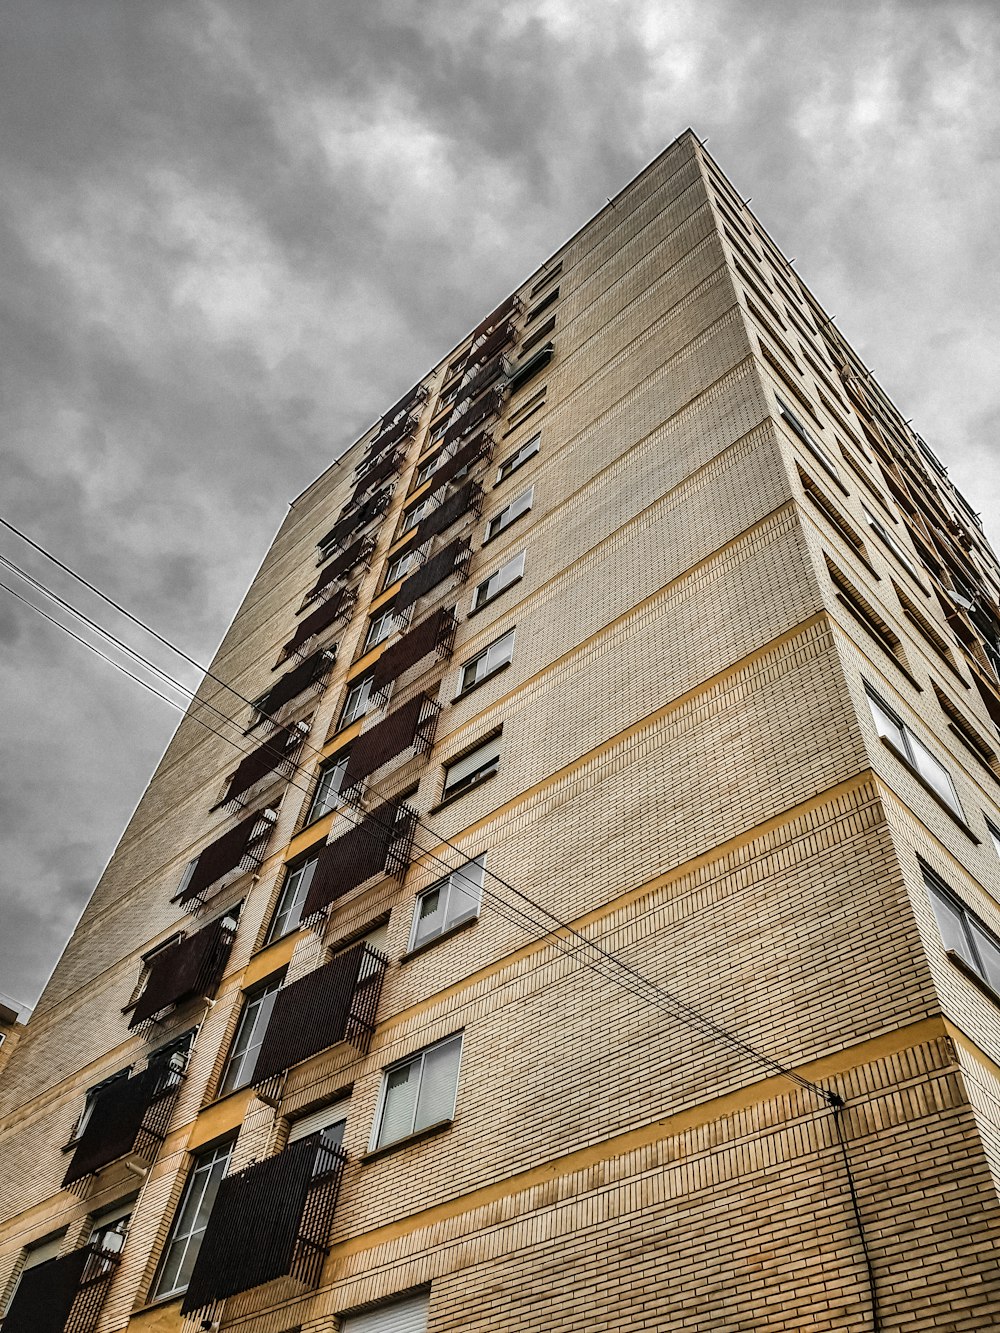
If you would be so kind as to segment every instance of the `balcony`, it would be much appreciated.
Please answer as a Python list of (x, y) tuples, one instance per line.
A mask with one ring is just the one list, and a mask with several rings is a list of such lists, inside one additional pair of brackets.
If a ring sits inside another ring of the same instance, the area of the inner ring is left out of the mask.
[(94, 1333), (107, 1292), (119, 1262), (121, 1252), (104, 1249), (97, 1245), (89, 1245), (33, 1267), (23, 1274), (2, 1322), (3, 1333)]
[(224, 1178), (220, 1185), (182, 1306), (182, 1315), (205, 1309), (224, 1299), (284, 1277), (293, 1279), (307, 1288), (317, 1287), (325, 1258), (346, 1157), (342, 1149), (328, 1142), (322, 1132), (287, 1146), (282, 1152)]

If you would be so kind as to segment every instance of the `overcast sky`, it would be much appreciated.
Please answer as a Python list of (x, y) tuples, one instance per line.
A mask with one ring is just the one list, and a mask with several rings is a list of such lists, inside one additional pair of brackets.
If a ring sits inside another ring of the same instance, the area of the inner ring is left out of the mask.
[[(4, 458), (1, 512), (205, 662), (216, 647), (293, 496), (490, 309), (688, 125), (695, 128), (838, 323), (991, 525), (997, 500), (999, 191), (996, 87), (1000, 8), (994, 3), (641, 0), (312, 2), (7, 0), (0, 18), (0, 407)], [(177, 721), (177, 715), (0, 591), (0, 705), (4, 722), (0, 787), (0, 992), (34, 1003)], [(48, 578), (53, 572), (7, 534), (0, 552)]]

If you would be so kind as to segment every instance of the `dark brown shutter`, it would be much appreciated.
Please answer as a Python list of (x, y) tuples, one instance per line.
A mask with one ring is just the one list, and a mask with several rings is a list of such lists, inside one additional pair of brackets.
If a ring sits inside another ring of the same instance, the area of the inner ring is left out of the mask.
[(239, 866), (249, 870), (259, 859), (273, 826), (273, 821), (261, 809), (245, 818), (209, 845), (199, 854), (193, 873), (181, 893), (177, 895), (179, 901), (186, 902)]
[(320, 853), (302, 912), (302, 918), (307, 919), (361, 884), (377, 875), (399, 874), (406, 866), (412, 841), (415, 819), (413, 812), (397, 801), (387, 801), (376, 807), (347, 832), (325, 846)]
[(234, 936), (230, 927), (224, 925), (223, 917), (158, 953), (151, 959), (149, 975), (141, 995), (133, 1010), (129, 1024), (131, 1030), (169, 1006), (192, 996), (210, 996), (216, 989), (230, 952)]
[(381, 654), (373, 669), (372, 692), (377, 693), (411, 667), (446, 643), (456, 624), (454, 610), (450, 608), (442, 608), (425, 618)]
[(316, 582), (307, 594), (307, 600), (317, 595), (331, 583), (345, 576), (369, 556), (375, 544), (370, 535), (358, 539), (345, 550), (325, 564)]
[[(468, 398), (473, 397), (484, 391), (497, 380), (503, 370), (504, 356), (502, 352), (498, 351), (492, 345), (488, 348), (486, 357), (481, 363), (470, 368), (454, 400), (454, 407), (457, 407)], [(493, 335), (488, 341), (491, 345), (498, 339), (498, 335)], [(496, 341), (496, 346), (502, 345), (500, 341)], [(504, 338), (503, 345), (510, 339)]]
[(372, 521), (384, 511), (388, 504), (390, 496), (386, 489), (378, 492), (349, 514), (339, 520), (329, 532), (317, 542), (320, 547), (326, 547), (332, 545), (343, 546), (355, 532)]
[(162, 1071), (151, 1067), (127, 1079), (118, 1079), (96, 1094), (92, 1111), (74, 1152), (62, 1183), (64, 1187), (123, 1157), (135, 1147), (147, 1111), (162, 1082)]
[(387, 960), (362, 942), (344, 951), (328, 963), (278, 991), (254, 1070), (254, 1083), (258, 1085), (316, 1054), (350, 1037), (349, 1026), (355, 994), (364, 962), (366, 975), (381, 980)]
[(343, 792), (416, 744), (421, 722), (425, 717), (425, 711), (429, 701), (427, 695), (421, 694), (401, 707), (394, 710), (368, 730), (362, 732), (350, 746), (347, 765), (342, 786)]
[(397, 443), (415, 430), (417, 425), (417, 418), (412, 414), (407, 412), (400, 415), (397, 420), (383, 428), (371, 443), (368, 450), (369, 456), (375, 456), (390, 446)]
[(304, 732), (295, 726), (278, 733), (270, 740), (245, 755), (231, 778), (224, 801), (231, 802), (250, 789), (269, 774), (276, 771), (284, 775), (294, 772), (294, 758), (304, 742)]
[(477, 481), (468, 481), (451, 496), (436, 507), (420, 522), (417, 529), (416, 544), (421, 545), (431, 537), (444, 532), (479, 503), (482, 497), (482, 489)]
[(327, 1145), (318, 1134), (291, 1144), (280, 1153), (222, 1179), (181, 1308), (182, 1315), (288, 1274), (315, 1286), (327, 1246), (345, 1155), (340, 1148)]
[(405, 412), (411, 411), (426, 399), (428, 391), (426, 387), (421, 383), (416, 385), (398, 400), (382, 417), (380, 421), (380, 431), (391, 425)]
[(485, 433), (481, 433), (472, 440), (462, 445), (453, 456), (443, 461), (430, 478), (432, 485), (428, 494), (433, 495), (456, 475), (466, 468), (474, 465), (481, 459), (489, 456), (493, 442), (491, 437)]
[(3, 1319), (3, 1333), (64, 1333), (91, 1251), (87, 1246), (39, 1264), (23, 1273), (12, 1301)]
[(400, 451), (393, 451), (385, 457), (380, 459), (358, 482), (348, 504), (357, 504), (361, 497), (375, 485), (398, 472), (403, 456)]
[(461, 438), (499, 412), (502, 402), (502, 389), (492, 389), (472, 404), (466, 412), (457, 418), (445, 433), (444, 440), (446, 444)]
[(514, 314), (520, 305), (519, 299), (515, 293), (509, 297), (493, 311), (472, 331), (471, 338), (474, 345), (479, 338), (493, 330), (496, 326)]
[(403, 611), (433, 589), (450, 575), (463, 568), (470, 552), (467, 542), (462, 539), (455, 539), (425, 563), (404, 581), (394, 601), (396, 611)]
[(283, 646), (282, 653), (285, 658), (297, 652), (304, 644), (336, 622), (351, 605), (351, 599), (344, 588), (336, 592), (311, 613), (299, 622), (293, 635)]
[(282, 707), (303, 692), (329, 672), (334, 662), (334, 655), (329, 649), (320, 649), (308, 656), (297, 666), (282, 676), (270, 690), (254, 705), (261, 716), (269, 716), (275, 713)]

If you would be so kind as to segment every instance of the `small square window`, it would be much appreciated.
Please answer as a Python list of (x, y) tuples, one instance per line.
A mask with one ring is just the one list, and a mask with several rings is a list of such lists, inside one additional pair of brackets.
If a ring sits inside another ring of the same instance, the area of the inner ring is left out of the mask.
[(447, 933), (468, 921), (476, 918), (480, 910), (485, 870), (485, 853), (465, 864), (430, 886), (417, 896), (408, 948), (411, 951)]
[(497, 733), (466, 754), (445, 767), (445, 777), (442, 799), (447, 799), (468, 790), (495, 774), (499, 770), (501, 734)]
[(434, 473), (442, 460), (441, 452), (440, 451), (421, 466), (417, 472), (414, 479), (414, 488), (418, 487), (427, 481)]
[(459, 694), (464, 693), (510, 663), (513, 655), (515, 633), (513, 629), (461, 666), (459, 682)]
[(424, 497), (404, 513), (399, 535), (401, 536), (415, 528), (428, 511), (430, 504), (429, 498)]
[(430, 1126), (452, 1119), (454, 1114), (463, 1035), (459, 1033), (433, 1045), (385, 1070), (370, 1150), (375, 1150), (406, 1138)]
[(524, 576), (526, 553), (523, 551), (502, 566), (476, 587), (472, 600), (472, 610), (479, 609)]
[(487, 523), (484, 543), (491, 541), (520, 517), (531, 509), (533, 502), (533, 486), (529, 488), (507, 506), (491, 518)]
[(540, 446), (540, 432), (524, 443), (511, 455), (501, 463), (498, 469), (497, 482), (501, 482), (539, 452)]

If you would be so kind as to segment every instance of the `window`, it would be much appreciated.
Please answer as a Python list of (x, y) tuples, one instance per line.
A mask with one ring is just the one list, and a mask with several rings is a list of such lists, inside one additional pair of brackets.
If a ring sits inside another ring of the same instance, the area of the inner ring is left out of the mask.
[(193, 1164), (164, 1254), (161, 1269), (152, 1294), (155, 1300), (183, 1292), (187, 1287), (220, 1184), (229, 1166), (233, 1145), (231, 1141), (195, 1155)]
[(533, 501), (533, 487), (530, 487), (515, 500), (490, 519), (486, 526), (486, 532), (484, 543), (493, 539), (520, 517), (531, 509)]
[(486, 858), (484, 854), (466, 863), (417, 895), (408, 949), (411, 951), (447, 933), (458, 926), (478, 916), (481, 902)]
[(787, 405), (780, 396), (776, 395), (780, 413), (783, 418), (825, 471), (841, 486), (839, 474), (831, 458), (812, 432)]
[(124, 1246), (134, 1204), (133, 1200), (96, 1220), (87, 1243), (101, 1254), (110, 1255), (120, 1254)]
[(901, 545), (879, 519), (866, 505), (862, 503), (863, 514), (868, 525), (879, 538), (893, 553), (918, 584), (920, 579), (915, 566)]
[(421, 466), (417, 472), (414, 481), (414, 488), (418, 487), (428, 480), (436, 470), (442, 460), (441, 453), (439, 452)]
[(511, 455), (500, 464), (497, 477), (498, 484), (504, 480), (532, 457), (538, 453), (540, 448), (540, 432), (524, 443)]
[(515, 632), (513, 629), (461, 666), (459, 683), (459, 694), (464, 693), (510, 663), (513, 653)]
[(385, 1070), (370, 1151), (386, 1146), (453, 1117), (462, 1045), (462, 1034), (456, 1034)]
[(498, 733), (474, 749), (445, 767), (445, 779), (442, 799), (447, 799), (463, 792), (495, 774), (499, 769), (500, 734)]
[(66, 1232), (64, 1230), (55, 1235), (39, 1241), (27, 1247), (22, 1265), (16, 1280), (10, 1290), (7, 1303), (0, 1302), (0, 1317), (10, 1309), (21, 1280), (26, 1272), (52, 1259), (58, 1258), (66, 1240)]
[(977, 917), (964, 904), (928, 866), (921, 864), (923, 876), (937, 920), (943, 943), (948, 952), (955, 955), (981, 980), (996, 992), (1000, 992), (1000, 939)]
[(429, 499), (425, 497), (409, 509), (404, 512), (402, 524), (400, 530), (400, 536), (416, 527), (420, 521), (429, 510)]
[(93, 1112), (97, 1100), (98, 1094), (104, 1091), (111, 1084), (129, 1077), (132, 1071), (132, 1066), (128, 1066), (89, 1088), (86, 1093), (84, 1107), (75, 1125), (68, 1143), (73, 1144), (79, 1139), (87, 1125)]
[(398, 627), (399, 622), (394, 608), (390, 607), (378, 613), (371, 619), (366, 637), (363, 651), (368, 651), (386, 640)]
[(424, 1291), (355, 1315), (343, 1316), (338, 1326), (341, 1333), (426, 1333), (428, 1324), (429, 1292)]
[(407, 551), (397, 556), (388, 566), (384, 583), (384, 587), (389, 587), (403, 577), (407, 572), (413, 560), (413, 551)]
[(300, 922), (302, 909), (319, 858), (314, 858), (298, 866), (290, 869), (286, 875), (276, 910), (267, 937), (268, 944), (296, 929)]
[(561, 290), (557, 287), (549, 293), (532, 308), (527, 312), (524, 322), (525, 326), (530, 325), (536, 319), (558, 299)]
[(344, 754), (337, 756), (323, 765), (320, 770), (319, 780), (310, 805), (306, 821), (307, 826), (341, 805), (340, 792), (349, 757)]
[(964, 822), (964, 815), (950, 774), (915, 734), (866, 684), (870, 709), (879, 735), (888, 742), (901, 758), (941, 800), (944, 804)]
[(275, 997), (281, 985), (281, 977), (276, 977), (267, 981), (252, 991), (247, 992), (231, 1049), (226, 1063), (220, 1088), (220, 1096), (248, 1084), (252, 1079), (256, 1061), (266, 1030), (274, 1004)]
[(556, 326), (556, 317), (552, 316), (535, 329), (532, 335), (523, 342), (518, 350), (522, 358), (546, 339), (554, 330)]
[(1000, 829), (991, 821), (989, 817), (984, 815), (985, 822), (991, 841), (998, 856), (1000, 856)]
[(338, 729), (342, 729), (366, 714), (368, 710), (371, 693), (373, 678), (370, 674), (350, 684), (338, 725)]
[(287, 1142), (290, 1144), (316, 1133), (322, 1133), (324, 1143), (331, 1147), (339, 1147), (342, 1143), (350, 1106), (350, 1098), (345, 1098), (301, 1116), (291, 1122)]
[(510, 434), (532, 415), (544, 407), (547, 385), (543, 386), (511, 412), (508, 422), (508, 429), (504, 432), (505, 436)]
[(478, 610), (524, 576), (526, 553), (523, 551), (506, 563), (475, 588), (472, 601), (472, 610)]

